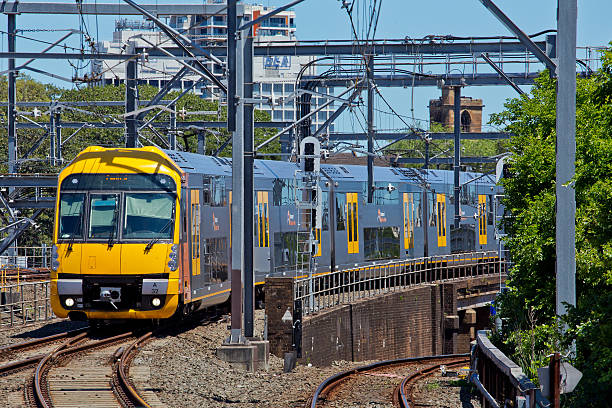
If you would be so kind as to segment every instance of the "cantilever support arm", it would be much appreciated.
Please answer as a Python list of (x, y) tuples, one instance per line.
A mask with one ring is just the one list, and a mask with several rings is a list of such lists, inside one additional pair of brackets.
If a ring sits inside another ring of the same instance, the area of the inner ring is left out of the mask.
[[(188, 68), (184, 66), (164, 85), (164, 87), (159, 90), (157, 94), (152, 98), (146, 106), (149, 107), (158, 104), (172, 89), (176, 83), (178, 81), (183, 78), (183, 77), (187, 72)], [(147, 113), (143, 113), (138, 116), (139, 120), (143, 119), (146, 114)]]
[(361, 89), (357, 89), (348, 99), (349, 100), (344, 100), (340, 107), (320, 126), (316, 131), (313, 136), (316, 137), (325, 131), (332, 122), (336, 120), (341, 113), (343, 113), (356, 97), (361, 93)]
[(0, 255), (17, 239), (18, 239), (34, 221), (38, 216), (42, 213), (43, 209), (39, 209), (30, 217), (21, 222), (21, 223), (12, 234), (11, 234), (0, 243)]
[(546, 67), (550, 70), (551, 74), (556, 75), (556, 64), (533, 42), (529, 36), (528, 36), (507, 16), (494, 4), (492, 0), (479, 0), (505, 27), (518, 37), (519, 41), (524, 44), (529, 51), (539, 60), (546, 65)]
[[(268, 144), (275, 140), (288, 131), (307, 119), (311, 117), (321, 110), (332, 104), (334, 101), (333, 99), (319, 107), (305, 116), (301, 118), (289, 126), (283, 129), (276, 134), (260, 144), (255, 149), (256, 152)], [(340, 97), (346, 94), (350, 91), (354, 89), (359, 87), (362, 81), (357, 81), (354, 85), (342, 92), (339, 96)]]
[(482, 53), (481, 56), (500, 76), (521, 95), (525, 95), (525, 92), (506, 75), (501, 68), (490, 59), (487, 53)]
[[(198, 59), (194, 53), (185, 46), (184, 41), (193, 47), (193, 42), (160, 20), (155, 16), (131, 0), (122, 0), (137, 10), (142, 14), (153, 21), (178, 47), (190, 57), (193, 58), (194, 63), (205, 75), (209, 79), (219, 88), (225, 93), (227, 93), (227, 87), (200, 61)], [(216, 62), (216, 63), (221, 64), (220, 60), (199, 47), (199, 51), (203, 52), (204, 56)]]

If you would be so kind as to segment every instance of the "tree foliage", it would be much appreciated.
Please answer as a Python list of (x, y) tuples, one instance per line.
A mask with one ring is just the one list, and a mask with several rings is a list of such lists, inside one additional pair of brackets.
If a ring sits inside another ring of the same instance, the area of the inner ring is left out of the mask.
[[(57, 173), (81, 151), (89, 146), (121, 147), (125, 146), (125, 134), (123, 126), (125, 106), (102, 106), (95, 101), (123, 101), (125, 97), (125, 85), (92, 86), (75, 89), (65, 89), (38, 82), (20, 73), (16, 82), (16, 98), (18, 102), (38, 101), (49, 102), (90, 102), (82, 106), (61, 108), (61, 122), (119, 123), (118, 129), (84, 126), (82, 130), (62, 128), (62, 138), (65, 142), (62, 147), (62, 161), (53, 166), (50, 160), (50, 140), (48, 133), (50, 118), (48, 107), (39, 107), (41, 116), (34, 118), (32, 107), (18, 107), (18, 123), (37, 122), (42, 126), (32, 129), (17, 129), (17, 163), (20, 173)], [(216, 101), (208, 101), (192, 93), (187, 93), (175, 103), (179, 121), (226, 121), (227, 109)], [(196, 153), (198, 146), (198, 133), (203, 134), (205, 139), (204, 154), (214, 154), (230, 136), (225, 128), (205, 129), (194, 127), (180, 130), (177, 135), (178, 149)], [(30, 245), (39, 246), (41, 242), (51, 243), (53, 212), (45, 210), (38, 218), (40, 229), (27, 231), (19, 240), (19, 245), (26, 246)], [(166, 127), (157, 127), (157, 133), (146, 127), (140, 131), (140, 142), (144, 145), (156, 145), (167, 149), (168, 133), (172, 130)], [(0, 172), (8, 172), (7, 139), (7, 109), (0, 110), (0, 146), (5, 146), (0, 151)], [(138, 88), (138, 99), (151, 100), (159, 90), (155, 87), (141, 84)], [(255, 128), (255, 146), (276, 133), (276, 129)], [(0, 78), (0, 100), (7, 100), (8, 88), (6, 75)], [(260, 153), (280, 153), (280, 142), (276, 140), (265, 147)], [(255, 121), (269, 121), (271, 116), (263, 111), (255, 110)], [(165, 111), (155, 119), (156, 123), (169, 122), (170, 113)], [(219, 155), (229, 157), (232, 153), (232, 146), (230, 142)], [(181, 94), (177, 91), (172, 91), (163, 98), (168, 101), (175, 99)], [(153, 117), (159, 110), (155, 109), (148, 112), (141, 123)], [(22, 215), (29, 216), (34, 212), (24, 209)], [(32, 149), (31, 155), (24, 156)], [(38, 147), (34, 148), (40, 140)]]
[[(574, 362), (584, 375), (577, 391), (566, 398), (567, 405), (590, 407), (610, 406), (612, 399), (612, 119), (612, 51), (608, 50), (602, 54), (602, 69), (588, 79), (578, 78), (576, 102), (576, 173), (573, 183), (576, 193), (576, 262), (577, 304), (562, 321), (555, 317), (555, 154), (556, 82), (545, 72), (541, 74), (529, 95), (507, 101), (504, 111), (492, 116), (492, 123), (503, 127), (515, 134), (511, 141), (510, 177), (503, 179), (506, 209), (510, 215), (504, 223), (508, 235), (506, 246), (510, 251), (514, 265), (507, 283), (509, 289), (500, 299), (500, 314), (505, 323), (500, 346), (518, 362), (525, 362), (526, 371), (533, 375), (533, 365), (545, 363), (541, 358), (529, 359), (527, 351), (533, 335), (545, 340), (533, 347), (536, 357), (566, 348), (574, 341), (577, 346), (577, 355)], [(561, 328), (566, 323), (568, 330), (562, 333)]]

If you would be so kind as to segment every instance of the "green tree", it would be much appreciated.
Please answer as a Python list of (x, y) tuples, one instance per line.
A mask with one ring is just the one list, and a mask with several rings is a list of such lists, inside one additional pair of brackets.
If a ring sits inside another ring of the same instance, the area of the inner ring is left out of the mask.
[[(510, 177), (503, 180), (506, 197), (504, 203), (510, 216), (503, 223), (509, 235), (505, 245), (511, 252), (514, 265), (507, 283), (509, 290), (500, 297), (500, 314), (506, 323), (503, 333), (499, 333), (503, 349), (533, 375), (533, 364), (543, 364), (542, 357), (550, 351), (563, 349), (575, 340), (578, 352), (575, 363), (584, 375), (577, 391), (566, 398), (567, 405), (591, 407), (609, 406), (612, 399), (612, 286), (612, 136), (612, 52), (608, 49), (602, 56), (602, 69), (590, 78), (577, 80), (576, 115), (576, 175), (574, 181), (577, 207), (576, 224), (577, 306), (571, 309), (565, 322), (569, 328), (567, 332), (560, 334), (561, 322), (555, 318), (555, 134), (556, 84), (545, 71), (541, 74), (529, 95), (507, 101), (504, 111), (492, 116), (492, 122), (515, 134), (511, 141)], [(534, 335), (543, 341), (534, 342), (532, 359), (526, 359), (526, 346)]]
[[(61, 122), (119, 123), (119, 128), (105, 128), (85, 127), (81, 130), (64, 128), (62, 132), (63, 141), (71, 137), (62, 147), (62, 162), (53, 165), (49, 160), (50, 142), (48, 135), (49, 113), (46, 108), (42, 108), (41, 116), (36, 118), (32, 114), (34, 108), (18, 108), (18, 124), (34, 121), (40, 123), (41, 127), (30, 129), (19, 129), (17, 134), (18, 166), (20, 173), (57, 173), (81, 151), (91, 145), (110, 147), (122, 147), (125, 142), (123, 125), (124, 106), (101, 106), (95, 101), (123, 101), (125, 96), (125, 86), (92, 86), (70, 89), (65, 89), (38, 82), (20, 73), (16, 81), (17, 101), (70, 102), (92, 102), (83, 106), (61, 108)], [(218, 102), (205, 100), (191, 92), (177, 101), (176, 108), (181, 120), (192, 121), (226, 121), (227, 114), (224, 106), (219, 107)], [(205, 154), (214, 154), (217, 150), (229, 137), (227, 130), (222, 128), (212, 129), (188, 128), (180, 131), (177, 136), (178, 148), (184, 151), (196, 152), (198, 144), (198, 132), (204, 132), (206, 142), (205, 147)], [(42, 242), (51, 243), (53, 212), (46, 209), (38, 218), (39, 230), (30, 229), (18, 240), (21, 246), (38, 245)], [(158, 128), (156, 132), (147, 127), (142, 129), (140, 141), (144, 145), (155, 144), (167, 149), (167, 144), (169, 128)], [(140, 85), (138, 91), (139, 100), (149, 100), (158, 92), (157, 88), (147, 85)], [(256, 145), (275, 134), (276, 129), (256, 128), (254, 137)], [(265, 147), (260, 153), (280, 153), (280, 142), (276, 140)], [(8, 172), (6, 147), (0, 150), (0, 172)], [(1, 77), (0, 82), (0, 99), (7, 100), (7, 77)], [(255, 121), (269, 121), (271, 116), (263, 111), (255, 110)], [(4, 125), (0, 130), (0, 146), (7, 146), (7, 131)], [(156, 117), (155, 122), (168, 122), (170, 115), (167, 111)], [(177, 90), (167, 94), (164, 100), (172, 100), (181, 94)], [(3, 109), (0, 113), (0, 122), (7, 124), (7, 111)], [(230, 142), (220, 156), (231, 156), (232, 151)], [(148, 112), (144, 117), (144, 122), (152, 117), (159, 111), (155, 109)], [(30, 216), (34, 211), (23, 209), (22, 216)], [(25, 154), (31, 150), (31, 154), (26, 159)]]
[[(507, 151), (509, 143), (504, 140), (461, 140), (461, 155), (467, 157), (490, 157), (499, 155)], [(422, 140), (402, 140), (393, 144), (388, 148), (384, 150), (384, 153), (390, 155), (400, 155), (403, 157), (422, 158), (426, 148), (426, 142)], [(434, 140), (429, 143), (430, 157), (452, 157), (454, 153), (454, 140)], [(468, 164), (473, 171), (485, 172), (494, 169), (494, 164), (484, 163), (480, 164)], [(439, 123), (432, 122), (428, 132), (453, 132), (453, 128), (448, 128)], [(436, 165), (434, 166), (443, 169), (452, 169), (452, 165)], [(427, 132), (421, 131), (418, 133), (425, 137)], [(420, 164), (416, 167), (423, 167)]]

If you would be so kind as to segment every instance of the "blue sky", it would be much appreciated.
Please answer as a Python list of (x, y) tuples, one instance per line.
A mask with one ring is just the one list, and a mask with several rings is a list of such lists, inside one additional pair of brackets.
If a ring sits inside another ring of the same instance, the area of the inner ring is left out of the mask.
[[(478, 0), (432, 0), (428, 1), (392, 0), (383, 0), (376, 38), (387, 38), (422, 37), (429, 34), (466, 36), (509, 35), (508, 31), (486, 10)], [(295, 8), (298, 40), (349, 39), (351, 34), (347, 16), (338, 0), (306, 0)], [(612, 25), (609, 21), (612, 11), (612, 0), (578, 0), (578, 45), (603, 46), (612, 40)], [(548, 29), (556, 28), (556, 0), (497, 0), (496, 4), (525, 32), (529, 34)], [(516, 93), (508, 86), (491, 87), (471, 87), (464, 89), (463, 95), (484, 99), (486, 121), (489, 114), (502, 110), (504, 99), (514, 97)], [(21, 15), (17, 17), (18, 29), (50, 29), (79, 28), (78, 16)], [(415, 88), (413, 104), (416, 118), (427, 118), (428, 100), (439, 97), (440, 91), (436, 88)], [(86, 16), (86, 22), (90, 32), (94, 37), (98, 31), (101, 39), (111, 39), (115, 17), (102, 16), (97, 19), (93, 16)], [(382, 91), (398, 112), (408, 115), (410, 111), (412, 93), (410, 89), (396, 89)], [(72, 76), (72, 70), (66, 62), (42, 60), (31, 64), (35, 67), (68, 76)], [(22, 51), (35, 51), (45, 46), (19, 38), (17, 48)], [(24, 35), (51, 40), (59, 38), (63, 33), (51, 32), (25, 32)], [(382, 117), (376, 125), (380, 128), (399, 126), (400, 122)], [(257, 3), (269, 6), (277, 6), (287, 1), (265, 0)], [(339, 125), (346, 130), (351, 130), (350, 120), (344, 118)], [(6, 34), (0, 37), (2, 51), (6, 51)], [(6, 17), (2, 15), (0, 29), (6, 31)], [(3, 59), (0, 63), (0, 70), (7, 68), (7, 62)], [(203, 1), (185, 1), (180, 2), (199, 4)], [(62, 86), (70, 86), (63, 82), (54, 82)], [(141, 0), (141, 4), (154, 2)], [(36, 78), (47, 81), (46, 76)], [(93, 4), (95, 0), (83, 0)], [(120, 0), (105, 0), (112, 3)], [(357, 0), (362, 3), (368, 3), (363, 0)]]

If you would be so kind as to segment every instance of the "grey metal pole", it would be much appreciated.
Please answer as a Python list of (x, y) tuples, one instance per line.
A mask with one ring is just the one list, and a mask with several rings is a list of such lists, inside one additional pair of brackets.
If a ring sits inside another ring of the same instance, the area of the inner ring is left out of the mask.
[(566, 315), (566, 307), (563, 303), (571, 305), (576, 305), (575, 278), (575, 217), (576, 207), (574, 186), (570, 182), (575, 175), (576, 127), (576, 65), (577, 0), (558, 0), (558, 22), (557, 41), (558, 69), (556, 124), (556, 272), (556, 309), (557, 315)]
[(461, 104), (461, 86), (456, 86), (453, 88), (454, 92), (454, 166), (453, 164), (454, 172), (454, 228), (458, 230), (460, 223), (460, 164), (461, 130), (460, 114)]
[(173, 104), (168, 107), (172, 110), (170, 113), (170, 121), (169, 119), (170, 130), (168, 133), (168, 142), (170, 150), (176, 150), (176, 133), (177, 129), (176, 106), (177, 105)]
[(236, 344), (242, 342), (242, 280), (241, 273), (243, 266), (243, 242), (242, 237), (243, 231), (242, 227), (243, 215), (243, 137), (242, 133), (236, 130), (236, 69), (236, 43), (237, 13), (237, 1), (228, 1), (227, 20), (227, 69), (228, 81), (227, 104), (228, 108), (227, 127), (232, 134), (232, 186), (231, 229), (232, 233), (231, 240), (232, 245), (231, 264), (231, 311), (232, 317), (231, 322), (230, 343)]
[(367, 202), (372, 204), (373, 200), (374, 182), (373, 177), (374, 147), (373, 143), (374, 133), (374, 80), (373, 82), (374, 74), (374, 58), (371, 54), (368, 60), (368, 67), (367, 71), (368, 79), (368, 91), (367, 95), (368, 103), (368, 111), (367, 115), (368, 127), (368, 141), (367, 146), (368, 150), (367, 165)]
[[(8, 110), (7, 115), (8, 131), (8, 173), (15, 173), (17, 170), (16, 131), (16, 84), (15, 59), (11, 58), (8, 61), (8, 67), (9, 71), (8, 76)], [(16, 14), (8, 14), (8, 52), (16, 52)]]
[[(253, 150), (254, 144), (254, 122), (253, 104), (242, 104), (241, 107), (243, 112), (244, 146), (244, 258), (244, 332), (245, 338), (252, 338), (254, 334), (254, 299), (255, 295), (254, 288), (253, 235), (254, 183), (254, 154)], [(240, 51), (242, 55), (242, 62), (243, 74), (241, 75), (243, 92), (243, 98), (253, 98), (253, 41), (250, 29), (242, 33)]]
[(55, 121), (56, 117), (54, 112), (51, 112), (49, 116), (49, 136), (50, 144), (49, 157), (49, 161), (52, 166), (55, 166), (56, 162), (56, 126)]
[[(136, 60), (132, 59), (126, 63), (126, 90), (125, 111), (126, 113), (135, 111), (137, 108), (137, 65)], [(125, 122), (125, 127), (126, 131), (125, 142), (127, 148), (133, 148), (138, 147), (138, 136), (137, 115), (131, 115), (126, 117)]]
[(56, 158), (59, 165), (61, 165), (63, 161), (62, 144), (61, 120), (61, 111), (58, 109), (55, 116), (56, 136)]

